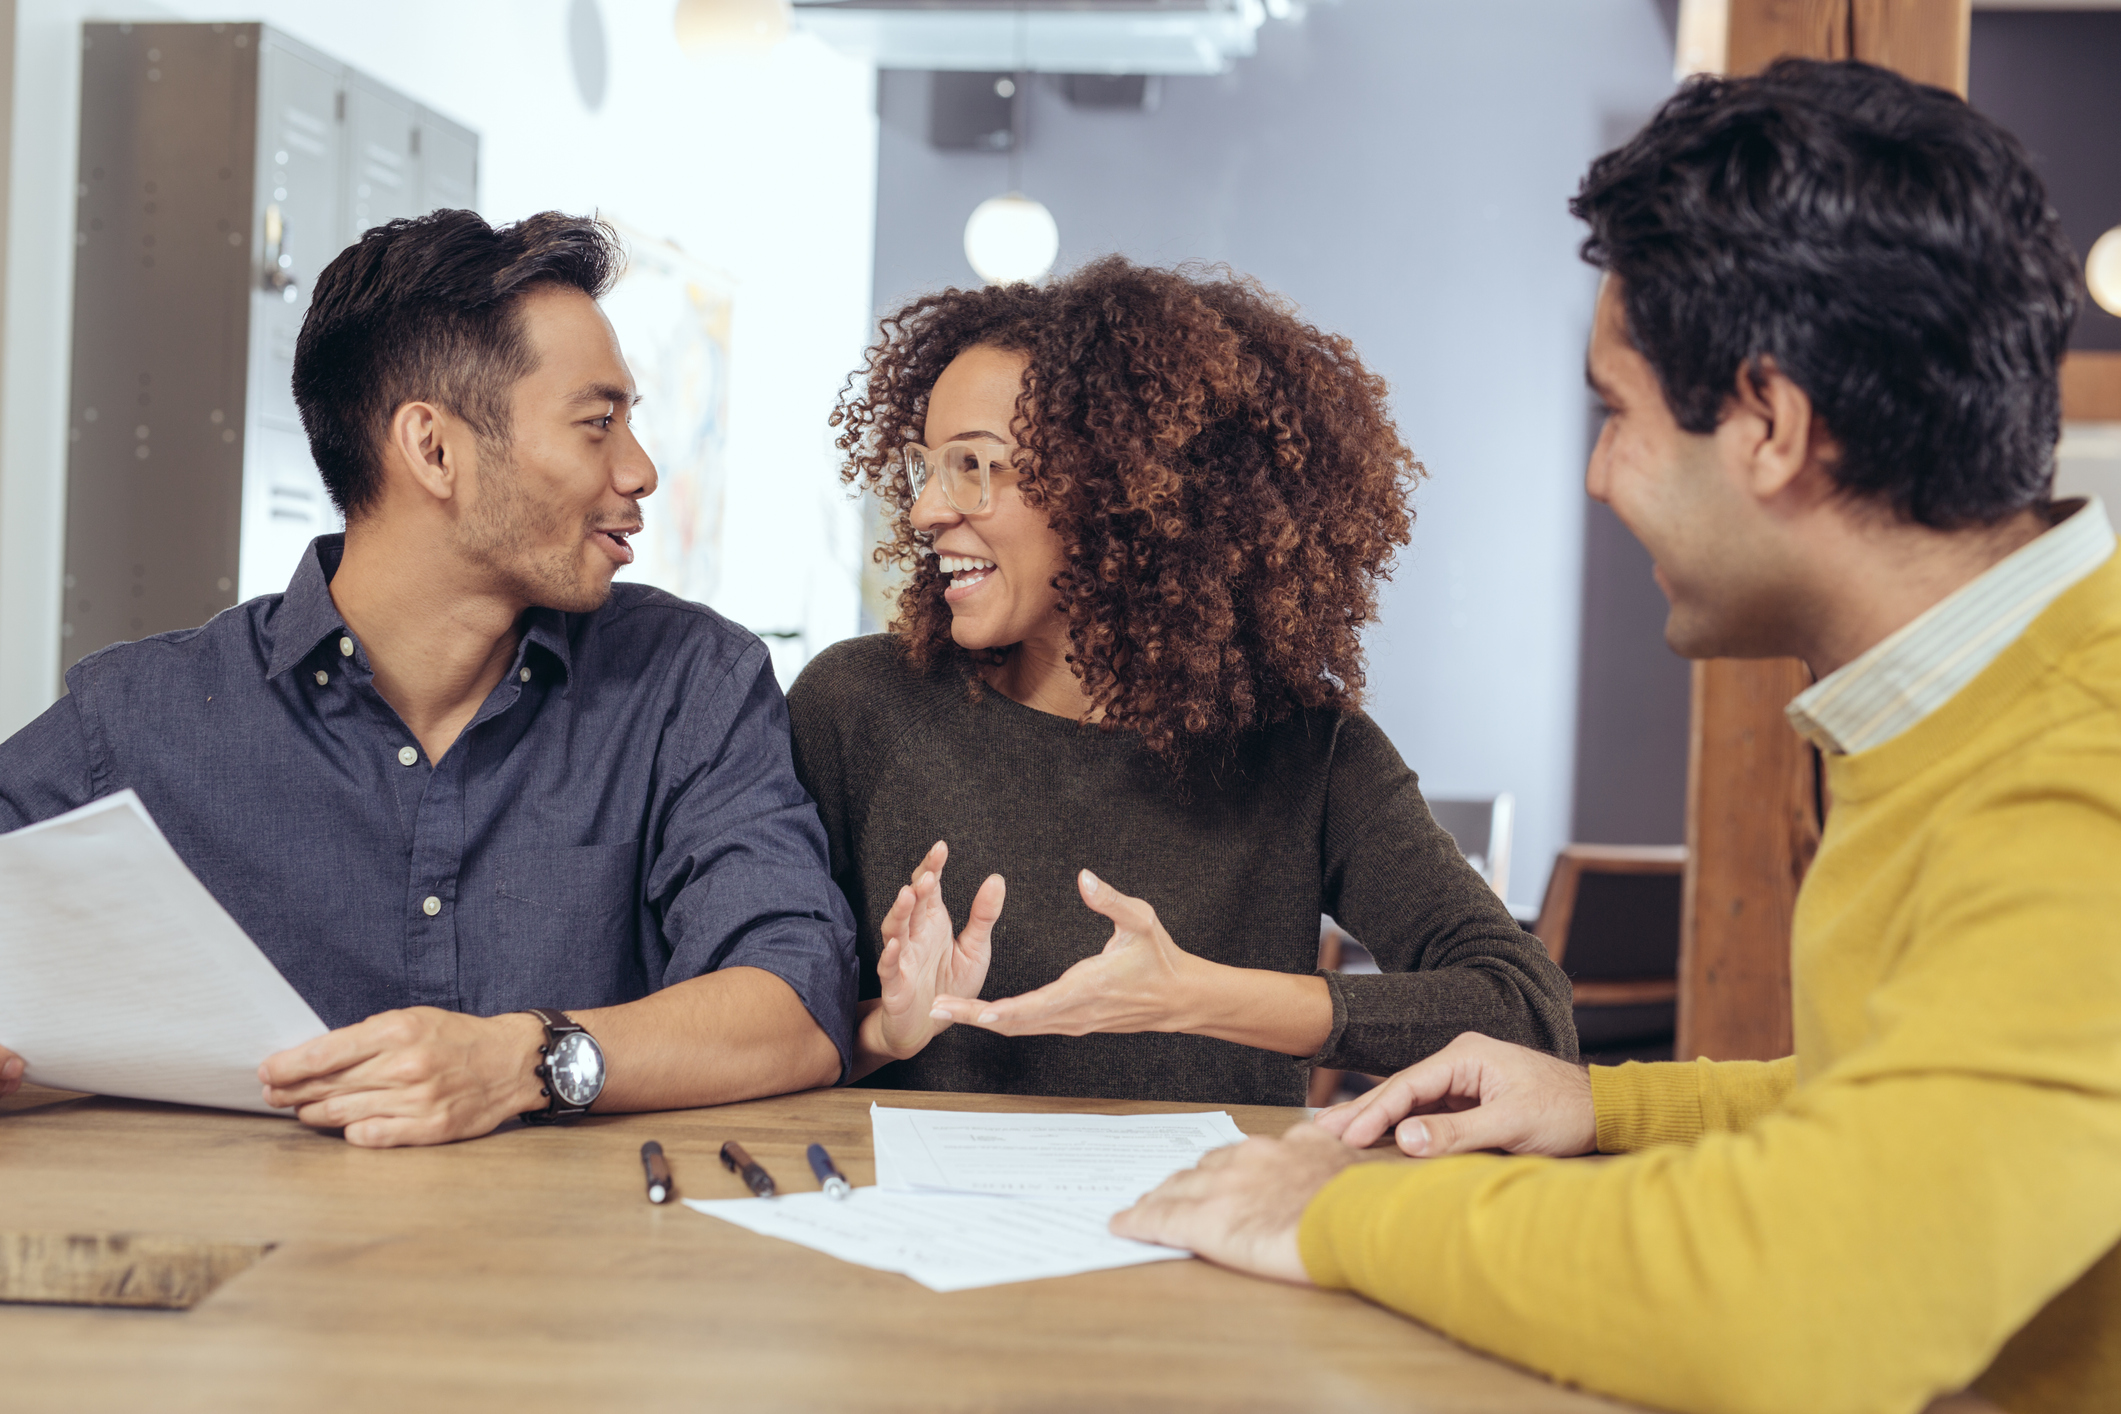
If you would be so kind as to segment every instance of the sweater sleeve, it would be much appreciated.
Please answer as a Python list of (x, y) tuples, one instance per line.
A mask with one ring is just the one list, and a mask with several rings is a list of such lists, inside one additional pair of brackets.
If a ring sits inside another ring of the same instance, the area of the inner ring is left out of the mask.
[(1597, 1150), (1612, 1155), (1666, 1143), (1690, 1144), (1708, 1132), (1743, 1130), (1778, 1105), (1796, 1083), (1794, 1056), (1770, 1062), (1697, 1060), (1689, 1063), (1627, 1063), (1619, 1067), (1589, 1066), (1597, 1125)]
[[(1697, 1068), (1701, 1139), (1600, 1162), (1467, 1156), (1419, 1164), (1361, 1164), (1336, 1177), (1309, 1206), (1299, 1234), (1307, 1269), (1321, 1285), (1351, 1287), (1468, 1343), (1563, 1380), (1658, 1407), (1708, 1411), (1911, 1411), (1976, 1379), (2011, 1336), (2121, 1241), (2121, 878), (2121, 784), (2110, 761), (2075, 763), (1991, 792), (1989, 801), (1940, 826), (1910, 902), (1913, 935), (1891, 974), (1868, 995), (1865, 1039), (1743, 1128), (1719, 1128), (1759, 1095)], [(1646, 1110), (1685, 1110), (1684, 1067), (1644, 1067), (1644, 1077), (1604, 1084)]]
[(1382, 731), (1365, 715), (1353, 712), (1340, 721), (1328, 777), (1323, 846), (1325, 908), (1378, 960), (1380, 975), (1326, 974), (1333, 1005), (1333, 1029), (1312, 1064), (1386, 1075), (1418, 1061), (1466, 1031), (1478, 1032), (1574, 1059), (1577, 1052), (1569, 982), (1536, 938), (1525, 932), (1427, 809), (1416, 779)]

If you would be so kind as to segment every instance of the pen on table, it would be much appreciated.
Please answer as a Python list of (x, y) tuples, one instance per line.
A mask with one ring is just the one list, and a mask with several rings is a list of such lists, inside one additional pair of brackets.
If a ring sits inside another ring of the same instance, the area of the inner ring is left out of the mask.
[(807, 1149), (808, 1162), (823, 1191), (834, 1200), (845, 1200), (851, 1192), (851, 1185), (837, 1168), (824, 1146), (819, 1143), (811, 1143)]
[(674, 1193), (674, 1184), (668, 1161), (660, 1144), (654, 1140), (642, 1144), (640, 1155), (646, 1178), (647, 1196), (652, 1203), (666, 1203)]
[(725, 1167), (739, 1174), (749, 1189), (758, 1197), (774, 1197), (778, 1189), (770, 1174), (751, 1157), (741, 1144), (735, 1141), (728, 1141), (721, 1147), (720, 1158)]

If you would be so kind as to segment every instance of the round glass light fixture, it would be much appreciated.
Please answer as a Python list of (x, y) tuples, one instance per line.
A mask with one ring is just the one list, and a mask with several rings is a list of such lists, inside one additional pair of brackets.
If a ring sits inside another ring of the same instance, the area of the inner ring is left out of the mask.
[(790, 28), (788, 0), (679, 0), (673, 22), (678, 44), (689, 57), (697, 59), (732, 51), (761, 51), (785, 38)]
[(1040, 279), (1051, 269), (1058, 253), (1058, 229), (1051, 212), (1041, 203), (1016, 193), (987, 199), (974, 209), (963, 233), (965, 254), (974, 271), (990, 284), (1006, 284)]
[(2121, 316), (2121, 225), (2108, 230), (2095, 241), (2087, 257), (2085, 274), (2088, 289), (2094, 301), (2109, 314)]

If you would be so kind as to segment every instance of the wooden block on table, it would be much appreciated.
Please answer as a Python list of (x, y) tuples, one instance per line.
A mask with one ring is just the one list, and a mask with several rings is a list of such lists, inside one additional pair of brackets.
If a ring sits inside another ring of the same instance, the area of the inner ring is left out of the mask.
[(117, 1233), (0, 1232), (0, 1302), (188, 1309), (228, 1279), (250, 1267), (272, 1250), (272, 1244), (239, 1243), (187, 1237)]

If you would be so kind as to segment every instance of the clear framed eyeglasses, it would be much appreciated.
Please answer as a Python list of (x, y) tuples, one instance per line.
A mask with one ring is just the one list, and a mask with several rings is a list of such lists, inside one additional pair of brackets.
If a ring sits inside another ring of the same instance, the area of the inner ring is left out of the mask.
[(958, 441), (934, 449), (908, 442), (901, 454), (916, 499), (923, 493), (931, 477), (936, 480), (948, 505), (963, 514), (984, 512), (991, 504), (993, 475), (1014, 471), (1007, 449), (999, 443)]

